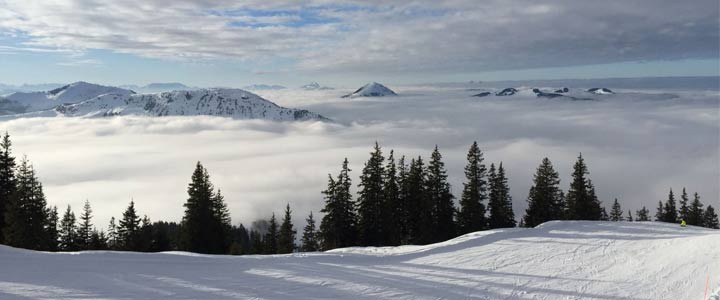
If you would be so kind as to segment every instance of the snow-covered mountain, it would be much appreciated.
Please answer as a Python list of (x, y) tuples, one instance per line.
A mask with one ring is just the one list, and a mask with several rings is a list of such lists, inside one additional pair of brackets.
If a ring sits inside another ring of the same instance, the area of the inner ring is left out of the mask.
[(60, 105), (53, 110), (58, 116), (79, 117), (96, 117), (126, 115), (171, 116), (206, 115), (230, 117), (240, 119), (264, 119), (277, 121), (314, 120), (328, 121), (329, 119), (318, 114), (305, 110), (282, 107), (255, 94), (239, 89), (200, 89), (189, 91), (176, 91), (153, 94), (134, 94), (130, 95), (106, 94), (79, 103)]
[(353, 93), (342, 96), (344, 98), (367, 97), (376, 97), (389, 96), (393, 96), (398, 95), (394, 91), (379, 83), (375, 82), (371, 82), (358, 89)]
[(0, 103), (0, 112), (13, 113), (18, 113), (31, 112), (51, 109), (59, 105), (77, 103), (97, 97), (101, 95), (110, 94), (126, 96), (134, 94), (135, 92), (125, 89), (115, 87), (99, 85), (80, 81), (48, 91), (40, 92), (19, 92), (11, 94), (5, 97), (9, 101), (5, 103)]
[(605, 88), (590, 88), (592, 89), (588, 89), (587, 92), (597, 95), (602, 95), (615, 94), (612, 90)]
[(125, 115), (167, 116), (202, 115), (224, 116), (240, 119), (263, 119), (279, 121), (310, 120), (328, 121), (328, 118), (306, 110), (282, 107), (257, 95), (241, 89), (212, 89), (180, 90), (151, 94), (138, 94), (130, 90), (81, 82), (76, 82), (48, 92), (16, 93), (4, 98), (0, 98), (0, 115), (8, 115), (26, 117), (52, 117), (56, 116), (75, 117), (95, 117)]
[(308, 90), (329, 90), (333, 89), (333, 88), (325, 86), (321, 86), (319, 83), (315, 82), (310, 82), (312, 83), (309, 83), (300, 87), (301, 89)]
[(690, 226), (683, 228), (676, 224), (653, 222), (554, 221), (532, 228), (509, 228), (475, 232), (441, 243), (419, 246), (347, 248), (323, 252), (280, 255), (225, 256), (196, 254), (181, 252), (155, 253), (133, 253), (109, 251), (87, 251), (68, 253), (46, 253), (0, 246), (0, 293), (3, 299), (423, 299), (604, 299), (702, 299), (708, 279), (708, 296), (720, 289), (720, 275), (714, 269), (720, 259), (720, 231)]

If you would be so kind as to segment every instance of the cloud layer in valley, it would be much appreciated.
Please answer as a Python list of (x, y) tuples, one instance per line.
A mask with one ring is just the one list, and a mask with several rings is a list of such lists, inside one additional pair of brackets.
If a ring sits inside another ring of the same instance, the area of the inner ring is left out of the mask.
[(49, 202), (62, 207), (69, 204), (78, 211), (86, 198), (93, 203), (98, 226), (104, 227), (111, 215), (118, 217), (131, 199), (135, 199), (139, 211), (154, 220), (179, 220), (182, 215), (187, 185), (196, 161), (202, 161), (209, 170), (213, 181), (224, 193), (235, 222), (249, 223), (272, 212), (280, 213), (286, 203), (292, 204), (298, 226), (310, 210), (318, 212), (323, 202), (320, 191), (325, 188), (328, 173), (336, 174), (344, 157), (349, 158), (355, 183), (374, 142), (378, 140), (387, 155), (391, 147), (398, 154), (427, 157), (436, 143), (442, 152), (456, 196), (461, 192), (466, 150), (476, 139), (485, 153), (486, 163), (502, 161), (508, 171), (516, 215), (522, 215), (533, 172), (543, 157), (550, 157), (561, 176), (563, 189), (567, 189), (572, 165), (579, 152), (583, 153), (600, 196), (607, 206), (616, 196), (627, 209), (637, 210), (644, 204), (653, 212), (658, 200), (664, 199), (669, 188), (699, 192), (706, 204), (719, 205), (720, 124), (717, 92), (678, 92), (679, 97), (657, 92), (655, 96), (629, 94), (593, 101), (540, 100), (534, 97), (469, 98), (471, 92), (461, 88), (401, 87), (396, 90), (401, 96), (372, 99), (340, 99), (346, 90), (312, 91), (266, 91), (261, 94), (281, 105), (306, 108), (334, 118), (339, 123), (278, 123), (262, 121), (246, 121), (212, 117), (121, 117), (97, 119), (63, 118), (17, 119), (0, 123), (0, 129), (11, 132), (16, 155), (27, 154), (34, 164), (45, 187)]

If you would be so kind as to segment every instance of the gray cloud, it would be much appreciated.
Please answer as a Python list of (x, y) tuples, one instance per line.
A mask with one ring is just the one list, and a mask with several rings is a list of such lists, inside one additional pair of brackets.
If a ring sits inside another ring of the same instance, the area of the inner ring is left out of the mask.
[[(687, 2), (639, 0), (612, 2), (558, 0), (534, 1), (394, 1), (390, 4), (379, 1), (314, 1), (242, 2), (220, 0), (212, 1), (114, 1), (70, 0), (42, 3), (28, 1), (2, 0), (0, 7), (0, 30), (26, 33), (29, 45), (67, 49), (104, 49), (150, 57), (183, 60), (226, 58), (264, 61), (279, 57), (295, 61), (295, 68), (306, 71), (363, 72), (404, 72), (421, 71), (444, 72), (481, 71), (598, 64), (628, 61), (716, 58), (720, 41), (718, 1), (700, 0)], [(302, 23), (301, 13), (307, 10), (330, 21)], [(248, 9), (267, 12), (263, 14), (248, 12)], [(293, 26), (287, 22), (299, 21), (301, 26)]]
[(10, 130), (17, 154), (24, 153), (34, 162), (50, 202), (62, 206), (70, 204), (78, 211), (86, 198), (93, 203), (98, 225), (104, 226), (111, 215), (118, 217), (132, 197), (140, 211), (153, 219), (180, 220), (187, 187), (195, 161), (201, 160), (210, 171), (214, 183), (226, 196), (234, 221), (248, 223), (258, 217), (267, 217), (273, 211), (280, 213), (286, 202), (292, 203), (297, 225), (311, 209), (317, 213), (322, 205), (321, 190), (325, 187), (327, 173), (336, 173), (344, 156), (349, 158), (355, 183), (373, 143), (378, 140), (387, 154), (392, 147), (399, 154), (427, 157), (433, 146), (438, 143), (447, 165), (454, 193), (459, 196), (467, 146), (476, 139), (484, 150), (487, 163), (503, 161), (508, 170), (516, 214), (522, 215), (533, 172), (543, 157), (550, 157), (561, 175), (566, 190), (574, 160), (580, 151), (585, 156), (600, 197), (607, 204), (617, 196), (626, 209), (637, 209), (644, 205), (653, 210), (658, 200), (666, 198), (668, 188), (681, 189), (684, 185), (691, 192), (699, 192), (706, 204), (719, 205), (720, 122), (717, 92), (678, 92), (680, 98), (648, 97), (641, 94), (631, 94), (602, 101), (576, 102), (539, 100), (534, 97), (472, 99), (464, 89), (422, 87), (398, 87), (401, 96), (376, 99), (339, 99), (350, 90), (310, 91), (287, 90), (260, 92), (281, 105), (306, 108), (334, 117), (343, 124), (311, 123), (282, 123), (234, 120), (214, 117), (175, 117), (153, 118), (125, 117), (101, 119), (55, 118), (19, 119), (0, 123), (0, 130)]

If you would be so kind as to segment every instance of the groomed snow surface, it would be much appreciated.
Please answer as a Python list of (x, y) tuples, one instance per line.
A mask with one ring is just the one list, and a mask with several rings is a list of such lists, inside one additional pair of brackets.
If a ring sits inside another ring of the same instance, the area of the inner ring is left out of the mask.
[(149, 254), (96, 251), (73, 253), (43, 253), (0, 246), (0, 299), (664, 299), (683, 300), (703, 299), (707, 275), (711, 283), (710, 290), (717, 290), (720, 282), (720, 231), (652, 222), (613, 222), (557, 221), (547, 223), (533, 229), (505, 229), (472, 233), (446, 242), (425, 246), (339, 249), (325, 253), (304, 253), (269, 256), (212, 256), (178, 252)]

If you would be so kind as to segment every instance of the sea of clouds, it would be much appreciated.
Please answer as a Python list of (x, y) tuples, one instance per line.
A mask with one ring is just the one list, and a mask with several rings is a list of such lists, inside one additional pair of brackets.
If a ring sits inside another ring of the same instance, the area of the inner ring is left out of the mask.
[(533, 173), (543, 157), (549, 157), (562, 177), (562, 188), (566, 191), (574, 160), (582, 151), (600, 199), (608, 206), (617, 197), (625, 210), (647, 206), (653, 214), (658, 201), (666, 198), (670, 187), (678, 193), (686, 186), (689, 193), (699, 192), (704, 203), (719, 206), (720, 156), (720, 96), (717, 91), (669, 91), (619, 90), (620, 94), (591, 101), (547, 100), (532, 96), (476, 98), (466, 87), (408, 86), (396, 87), (398, 97), (347, 99), (338, 97), (351, 90), (305, 91), (296, 90), (264, 91), (259, 94), (283, 106), (305, 108), (335, 119), (334, 123), (312, 122), (273, 122), (258, 120), (238, 120), (206, 116), (188, 117), (38, 118), (18, 119), (0, 122), (0, 130), (10, 131), (16, 156), (26, 155), (33, 163), (44, 186), (49, 203), (62, 209), (69, 204), (78, 213), (87, 198), (92, 202), (97, 226), (104, 229), (111, 216), (119, 217), (130, 200), (134, 198), (138, 211), (154, 220), (181, 220), (186, 191), (196, 161), (201, 161), (209, 169), (213, 183), (225, 194), (234, 222), (248, 224), (258, 218), (267, 218), (273, 212), (280, 214), (286, 203), (290, 203), (298, 230), (304, 224), (303, 220), (311, 210), (317, 214), (324, 203), (320, 192), (326, 187), (328, 173), (336, 174), (344, 157), (350, 160), (354, 185), (376, 140), (386, 155), (394, 148), (397, 158), (401, 155), (427, 158), (436, 144), (443, 155), (454, 195), (460, 196), (466, 152), (472, 142), (477, 141), (484, 152), (486, 164), (502, 162), (507, 170), (516, 216), (523, 216)]

